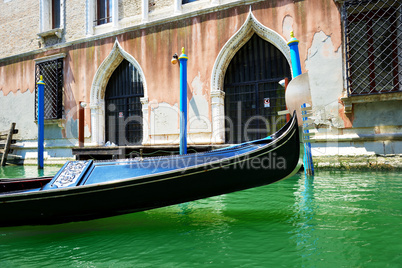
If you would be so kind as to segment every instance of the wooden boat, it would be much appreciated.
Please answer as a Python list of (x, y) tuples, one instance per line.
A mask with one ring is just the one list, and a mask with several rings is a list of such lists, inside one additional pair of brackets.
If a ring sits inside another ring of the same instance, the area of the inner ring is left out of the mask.
[(50, 224), (98, 218), (147, 210), (213, 196), (265, 185), (287, 178), (295, 174), (300, 169), (300, 146), (297, 119), (294, 113), (292, 119), (276, 133), (266, 138), (212, 151), (192, 154), (104, 161), (68, 161), (53, 178), (45, 185), (37, 188), (0, 192), (0, 226), (43, 224)]

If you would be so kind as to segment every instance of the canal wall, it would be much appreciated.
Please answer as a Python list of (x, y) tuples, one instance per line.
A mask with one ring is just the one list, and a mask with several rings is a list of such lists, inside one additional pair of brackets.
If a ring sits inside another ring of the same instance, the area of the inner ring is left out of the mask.
[(384, 156), (379, 156), (375, 155), (371, 156), (342, 156), (338, 155), (336, 156), (317, 156), (313, 157), (314, 168), (317, 170), (325, 170), (329, 169), (334, 170), (334, 169), (339, 170), (402, 170), (402, 155)]

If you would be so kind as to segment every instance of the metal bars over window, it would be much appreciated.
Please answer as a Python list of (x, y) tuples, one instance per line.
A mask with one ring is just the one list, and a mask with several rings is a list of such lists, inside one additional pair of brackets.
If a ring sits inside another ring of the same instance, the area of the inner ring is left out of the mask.
[(123, 60), (113, 73), (108, 82), (105, 95), (106, 115), (106, 140), (121, 146), (130, 145), (141, 144), (143, 132), (143, 124), (142, 105), (139, 99), (144, 96), (144, 91), (142, 79), (139, 72), (131, 63), (126, 60)]
[(402, 11), (401, 1), (389, 0), (352, 0), (344, 3), (342, 11), (345, 39), (346, 65), (347, 87), (349, 96), (354, 95), (364, 95), (394, 92), (402, 90)]
[[(63, 58), (57, 59), (39, 63), (36, 64), (35, 69), (36, 82), (40, 81), (40, 75), (42, 75), (45, 83), (44, 96), (44, 119), (61, 119), (63, 115), (63, 62)], [(38, 95), (38, 87), (35, 82), (35, 119), (37, 119)]]
[(112, 22), (112, 15), (111, 17), (112, 11), (112, 0), (97, 0), (96, 19), (94, 22), (96, 27), (96, 25), (99, 25), (105, 24), (111, 22)]
[(290, 68), (283, 54), (272, 44), (264, 40), (255, 33), (250, 39), (236, 54), (232, 59), (226, 71), (224, 84), (225, 94), (225, 135), (226, 143), (239, 143), (266, 137), (282, 127), (286, 122), (286, 116), (278, 116), (278, 111), (286, 110), (285, 99), (285, 89), (277, 83), (285, 77), (291, 77)]

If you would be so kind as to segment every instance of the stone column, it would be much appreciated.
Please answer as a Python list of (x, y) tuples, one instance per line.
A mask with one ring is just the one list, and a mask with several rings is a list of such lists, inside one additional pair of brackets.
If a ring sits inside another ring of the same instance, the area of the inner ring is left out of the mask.
[(104, 102), (103, 100), (96, 103), (91, 103), (90, 107), (91, 111), (91, 124), (92, 140), (92, 144), (100, 146), (104, 145), (105, 141), (105, 119), (104, 106)]
[(225, 141), (225, 125), (224, 102), (224, 98), (225, 94), (223, 91), (219, 90), (212, 90), (210, 96), (211, 94), (211, 99), (212, 121), (212, 143), (219, 144), (223, 144)]
[(182, 13), (182, 0), (174, 0), (174, 13)]
[(112, 21), (114, 29), (119, 27), (119, 9), (118, 0), (112, 0)]
[(142, 105), (143, 124), (143, 136), (142, 143), (143, 145), (148, 144), (150, 144), (149, 135), (149, 125), (148, 106), (149, 100), (147, 97), (143, 97), (139, 99)]
[(143, 22), (147, 22), (148, 21), (149, 7), (149, 0), (142, 0), (142, 20)]
[(86, 11), (87, 20), (86, 23), (86, 35), (89, 36), (93, 35), (94, 33), (94, 29), (95, 11), (95, 0), (88, 0), (88, 5)]

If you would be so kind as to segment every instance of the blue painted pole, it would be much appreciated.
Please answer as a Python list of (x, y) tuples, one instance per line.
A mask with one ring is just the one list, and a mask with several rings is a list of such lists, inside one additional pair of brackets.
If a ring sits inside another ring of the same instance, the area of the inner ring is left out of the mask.
[(291, 38), (287, 44), (290, 48), (291, 60), (292, 65), (293, 77), (294, 78), (301, 74), (301, 66), (299, 52), (298, 43), (299, 45), (299, 40), (297, 40), (294, 36), (294, 34), (292, 30), (290, 34)]
[[(287, 44), (290, 49), (293, 78), (294, 78), (302, 74), (301, 69), (301, 65), (298, 45), (300, 41), (294, 37), (293, 30), (290, 33), (291, 38)], [(310, 142), (304, 140), (304, 151), (303, 162), (305, 174), (307, 176), (314, 176), (313, 160), (312, 159), (311, 146)], [(302, 109), (302, 116), (304, 122), (308, 120), (307, 113)], [(307, 130), (303, 130), (303, 134), (308, 134), (309, 130), (305, 129)], [(305, 102), (300, 108), (306, 108)], [(305, 124), (303, 121), (303, 126), (305, 126)], [(302, 136), (308, 136), (304, 135)]]
[(314, 176), (314, 170), (312, 157), (311, 148), (311, 143), (307, 141), (310, 139), (308, 135), (309, 134), (309, 130), (307, 129), (308, 125), (309, 124), (305, 122), (309, 119), (308, 118), (307, 112), (302, 109), (307, 107), (306, 103), (305, 103), (301, 105), (302, 111), (303, 128), (307, 128), (303, 130), (304, 150), (303, 162), (305, 175), (308, 176)]
[(188, 58), (186, 54), (185, 55), (184, 46), (182, 49), (182, 53), (179, 57), (180, 67), (180, 153), (181, 155), (186, 154), (187, 154), (187, 123), (187, 64)]
[(40, 81), (37, 82), (38, 88), (38, 106), (37, 110), (38, 132), (38, 169), (43, 169), (44, 165), (44, 156), (43, 158), (44, 150), (44, 89), (45, 83), (44, 83), (42, 75), (40, 77)]

